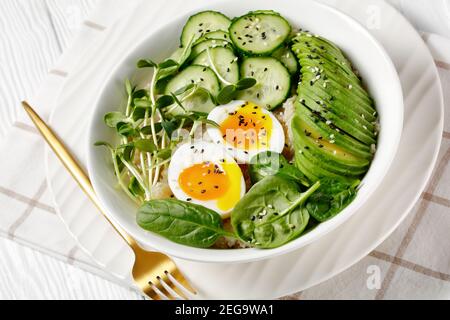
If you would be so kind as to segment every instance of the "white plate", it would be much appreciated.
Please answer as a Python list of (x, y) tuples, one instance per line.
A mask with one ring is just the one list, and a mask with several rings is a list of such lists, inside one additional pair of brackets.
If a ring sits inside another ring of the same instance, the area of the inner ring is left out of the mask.
[(363, 26), (348, 16), (328, 6), (315, 2), (305, 0), (301, 2), (289, 1), (275, 3), (271, 0), (246, 0), (245, 5), (239, 0), (228, 0), (206, 5), (202, 10), (209, 9), (219, 11), (230, 17), (238, 16), (255, 9), (269, 9), (277, 11), (290, 21), (294, 27), (306, 29), (321, 35), (337, 44), (346, 54), (359, 71), (376, 103), (380, 119), (381, 130), (378, 139), (377, 152), (354, 200), (337, 216), (320, 224), (308, 233), (278, 248), (266, 250), (254, 249), (240, 249), (218, 250), (194, 248), (178, 244), (156, 234), (144, 230), (137, 225), (135, 215), (137, 205), (121, 191), (116, 188), (117, 180), (110, 165), (110, 152), (104, 148), (93, 147), (96, 141), (113, 141), (117, 138), (112, 130), (104, 125), (103, 117), (106, 113), (117, 110), (117, 102), (125, 104), (126, 98), (124, 94), (123, 78), (131, 78), (133, 83), (138, 79), (148, 75), (149, 71), (136, 70), (136, 61), (146, 55), (156, 59), (169, 56), (179, 44), (178, 36), (192, 12), (173, 19), (170, 23), (164, 24), (129, 50), (105, 80), (105, 84), (98, 96), (89, 117), (88, 137), (85, 142), (88, 156), (87, 165), (92, 184), (102, 205), (111, 216), (118, 221), (122, 228), (146, 248), (152, 248), (178, 258), (201, 262), (224, 263), (240, 263), (266, 259), (296, 250), (313, 242), (340, 226), (363, 206), (380, 184), (388, 170), (396, 153), (402, 131), (403, 101), (401, 85), (393, 63), (383, 48)]
[[(347, 0), (333, 1), (327, 1), (370, 28), (371, 33), (381, 42), (395, 64), (401, 79), (405, 101), (405, 121), (401, 144), (393, 165), (380, 187), (362, 209), (344, 224), (318, 241), (299, 250), (273, 259), (253, 263), (226, 265), (222, 264), (204, 264), (178, 260), (179, 266), (199, 291), (203, 298), (265, 299), (278, 297), (303, 290), (326, 280), (343, 271), (367, 255), (392, 233), (405, 217), (419, 197), (429, 178), (437, 157), (443, 129), (443, 102), (440, 81), (430, 53), (418, 34), (398, 12), (381, 0)], [(156, 24), (177, 10), (175, 5), (165, 9), (167, 15), (149, 15), (153, 8), (147, 1), (130, 16), (124, 17), (111, 31), (111, 35), (88, 53), (76, 72), (69, 78), (57, 105), (63, 107), (54, 109), (51, 119), (51, 125), (84, 163), (84, 146), (86, 127), (85, 115), (96, 98), (103, 81), (114, 64), (127, 49), (152, 22)], [(48, 177), (60, 216), (79, 243), (100, 265), (123, 281), (127, 281), (132, 260), (130, 252), (95, 210), (51, 153), (47, 151)]]

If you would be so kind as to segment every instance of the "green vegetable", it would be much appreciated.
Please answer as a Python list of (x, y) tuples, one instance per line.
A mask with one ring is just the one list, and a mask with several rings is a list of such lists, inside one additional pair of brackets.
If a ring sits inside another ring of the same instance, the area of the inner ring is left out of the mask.
[(137, 213), (137, 222), (139, 226), (148, 231), (151, 231), (177, 243), (189, 246), (201, 248), (207, 248), (212, 246), (220, 236), (232, 236), (223, 229), (221, 216), (214, 211), (198, 205), (173, 199), (167, 200), (152, 200), (144, 203)]
[(323, 222), (335, 216), (351, 203), (355, 197), (357, 192), (356, 188), (360, 184), (360, 180), (355, 180), (352, 185), (346, 182), (335, 179), (321, 179), (321, 185), (317, 192), (312, 195), (308, 200), (305, 207), (310, 215), (319, 222)]
[(320, 186), (320, 182), (318, 182), (305, 192), (301, 193), (298, 185), (294, 182), (278, 176), (268, 176), (253, 186), (250, 190), (235, 207), (231, 215), (231, 222), (238, 237), (244, 241), (249, 243), (258, 248), (273, 248), (281, 246), (301, 235), (308, 223), (309, 215), (302, 205)]
[(148, 139), (139, 139), (141, 140), (136, 140), (133, 144), (134, 147), (144, 152), (152, 152), (156, 151), (157, 148), (152, 140)]
[(119, 112), (109, 112), (111, 113), (107, 113), (104, 117), (104, 121), (107, 126), (111, 128), (116, 128), (119, 123), (122, 122), (126, 121), (126, 117), (123, 113)]
[(220, 104), (227, 104), (233, 100), (235, 99), (239, 92), (239, 91), (243, 91), (248, 89), (256, 85), (257, 83), (256, 79), (250, 78), (243, 78), (240, 80), (235, 84), (231, 84), (224, 87), (222, 89), (219, 93), (217, 97), (217, 102)]
[(256, 183), (268, 176), (276, 175), (288, 179), (295, 181), (307, 187), (311, 186), (308, 180), (298, 168), (290, 164), (283, 155), (271, 151), (267, 151), (258, 154), (250, 160), (249, 172), (251, 179), (252, 183)]

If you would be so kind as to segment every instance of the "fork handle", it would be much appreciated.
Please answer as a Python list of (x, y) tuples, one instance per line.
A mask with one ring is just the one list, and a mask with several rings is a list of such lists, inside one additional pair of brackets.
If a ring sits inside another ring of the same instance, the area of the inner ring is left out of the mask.
[(23, 101), (22, 104), (25, 110), (38, 130), (68, 171), (84, 192), (107, 220), (124, 240), (125, 240), (132, 249), (136, 249), (137, 245), (136, 241), (127, 234), (117, 223), (110, 219), (102, 207), (96, 195), (90, 180), (87, 175), (72, 155), (60, 140), (50, 128), (26, 101)]

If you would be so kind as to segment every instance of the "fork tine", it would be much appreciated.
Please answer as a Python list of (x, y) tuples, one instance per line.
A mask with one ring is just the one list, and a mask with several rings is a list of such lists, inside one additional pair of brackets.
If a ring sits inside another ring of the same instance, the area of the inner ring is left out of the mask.
[(164, 283), (182, 299), (185, 300), (189, 300), (189, 296), (186, 293), (187, 289), (183, 290), (177, 282), (172, 279), (173, 278), (171, 274), (170, 273), (166, 271), (165, 274)]
[(162, 279), (158, 276), (157, 279), (160, 281), (156, 284), (153, 285), (169, 300), (176, 300), (176, 298), (166, 289), (162, 283)]
[(163, 294), (159, 292), (158, 288), (155, 286), (150, 282), (149, 282), (148, 286), (143, 291), (150, 299), (155, 300), (166, 300), (163, 298), (167, 298), (168, 297), (163, 297)]
[(166, 270), (166, 275), (175, 286), (176, 287), (183, 291), (184, 291), (185, 294), (192, 295), (197, 295), (197, 293), (195, 289), (193, 289), (189, 282), (187, 280), (181, 273), (178, 269), (175, 269), (171, 271), (173, 272), (167, 272)]

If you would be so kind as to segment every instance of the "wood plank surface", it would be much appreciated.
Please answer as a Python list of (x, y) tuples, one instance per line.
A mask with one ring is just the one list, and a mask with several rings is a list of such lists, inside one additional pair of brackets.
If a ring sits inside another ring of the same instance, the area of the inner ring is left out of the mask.
[[(96, 5), (97, 0), (1, 0), (0, 19), (0, 140), (5, 135), (19, 114), (21, 100), (32, 96), (37, 90), (48, 71), (71, 41), (80, 23)], [(0, 299), (142, 299), (138, 294), (85, 271), (29, 248), (24, 247), (7, 239), (0, 238)]]

